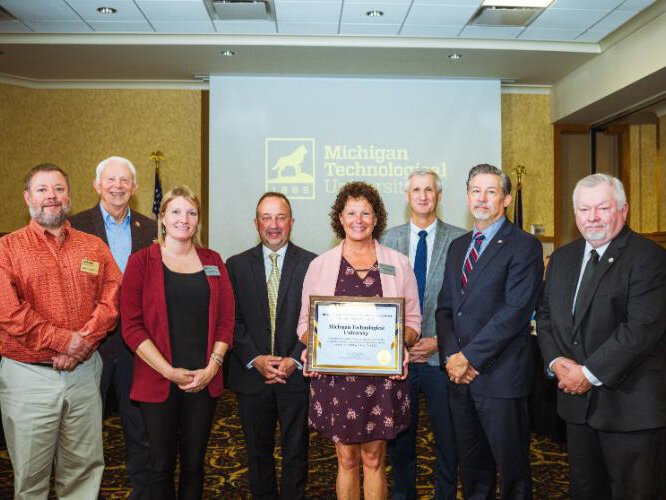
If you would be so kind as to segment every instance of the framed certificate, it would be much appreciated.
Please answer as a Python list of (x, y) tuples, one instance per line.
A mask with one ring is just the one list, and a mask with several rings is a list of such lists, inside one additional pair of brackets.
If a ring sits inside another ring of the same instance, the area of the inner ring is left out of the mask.
[(404, 338), (404, 298), (310, 296), (310, 313), (307, 370), (323, 373), (351, 375), (355, 374), (383, 376), (399, 375), (403, 372)]

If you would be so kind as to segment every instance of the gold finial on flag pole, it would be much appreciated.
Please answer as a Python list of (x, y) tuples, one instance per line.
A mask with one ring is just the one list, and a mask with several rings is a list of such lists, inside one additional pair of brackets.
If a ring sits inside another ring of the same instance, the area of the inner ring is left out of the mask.
[(155, 168), (157, 170), (159, 170), (160, 164), (160, 162), (164, 161), (165, 159), (164, 153), (158, 150), (151, 153), (150, 158), (151, 161), (154, 162)]
[(527, 168), (522, 165), (518, 165), (514, 168), (513, 172), (516, 174), (517, 178), (517, 184), (521, 184), (523, 175), (526, 175), (526, 169)]

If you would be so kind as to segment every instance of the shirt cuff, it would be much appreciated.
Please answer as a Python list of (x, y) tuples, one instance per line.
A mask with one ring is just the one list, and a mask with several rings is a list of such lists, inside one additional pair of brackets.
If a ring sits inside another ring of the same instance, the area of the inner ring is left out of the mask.
[(248, 370), (253, 368), (253, 365), (254, 361), (260, 356), (255, 356), (251, 361), (247, 363), (246, 367)]
[(590, 383), (595, 386), (602, 386), (603, 384), (595, 375), (591, 373), (589, 369), (585, 366), (583, 366), (582, 369), (583, 373)]

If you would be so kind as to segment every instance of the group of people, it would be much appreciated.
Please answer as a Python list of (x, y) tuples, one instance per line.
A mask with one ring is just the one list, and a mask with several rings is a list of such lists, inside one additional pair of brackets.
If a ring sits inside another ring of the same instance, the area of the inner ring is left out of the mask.
[[(235, 392), (245, 440), (251, 493), (257, 499), (306, 498), (309, 427), (334, 443), (338, 462), (335, 490), (340, 499), (387, 498), (386, 462), (392, 465), (394, 499), (417, 499), (416, 445), (419, 395), (423, 394), (434, 442), (436, 499), (455, 499), (459, 477), (465, 499), (494, 499), (498, 482), (502, 499), (528, 499), (532, 496), (527, 398), (531, 386), (530, 317), (537, 310), (537, 336), (549, 375), (559, 383), (558, 412), (567, 424), (572, 499), (664, 499), (666, 491), (666, 251), (625, 226), (628, 207), (621, 182), (601, 173), (580, 180), (572, 196), (576, 222), (583, 238), (554, 251), (544, 282), (541, 242), (506, 220), (505, 209), (511, 202), (511, 180), (498, 168), (485, 164), (473, 166), (467, 178), (467, 206), (474, 223), (471, 233), (445, 223), (437, 216), (443, 184), (433, 170), (414, 170), (404, 184), (410, 222), (386, 230), (387, 213), (377, 189), (361, 181), (343, 185), (330, 211), (331, 229), (342, 242), (319, 257), (289, 241), (295, 220), (287, 196), (273, 191), (259, 197), (254, 222), (261, 243), (227, 260), (200, 245), (200, 202), (187, 186), (174, 187), (164, 195), (156, 222), (128, 208), (138, 183), (134, 165), (125, 158), (111, 157), (98, 164), (93, 185), (100, 197), (99, 204), (70, 218), (70, 182), (61, 167), (41, 163), (25, 175), (24, 197), (32, 219), (28, 225), (0, 239), (0, 411), (14, 474), (15, 499), (47, 498), (52, 468), (58, 498), (97, 499), (104, 465), (101, 430), (104, 398), (113, 385), (125, 437), (127, 471), (132, 483), (132, 498), (201, 499), (204, 479), (203, 464), (217, 399), (223, 388), (222, 365), (228, 363), (228, 386)], [(388, 377), (315, 373), (306, 368), (311, 296), (404, 297), (404, 362), (402, 374)], [(279, 422), (282, 459), (281, 478), (275, 477), (275, 434)]]

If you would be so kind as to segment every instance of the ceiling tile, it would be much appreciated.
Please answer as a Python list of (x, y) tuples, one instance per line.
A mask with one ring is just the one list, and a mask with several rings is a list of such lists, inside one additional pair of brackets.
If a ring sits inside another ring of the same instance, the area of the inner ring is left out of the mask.
[(242, 34), (259, 34), (276, 33), (276, 27), (275, 22), (271, 21), (222, 21), (214, 20), (213, 23), (217, 32), (219, 33)]
[(339, 23), (300, 23), (278, 22), (278, 32), (284, 34), (309, 35), (333, 35), (338, 34)]
[(151, 23), (154, 21), (208, 21), (210, 24), (210, 17), (202, 1), (180, 0), (135, 0), (138, 6)]
[(607, 12), (603, 10), (560, 9), (549, 8), (538, 17), (531, 25), (531, 27), (553, 29), (558, 29), (585, 30), (605, 16)]
[(522, 27), (496, 27), (474, 26), (466, 26), (459, 37), (470, 38), (493, 38), (500, 39), (515, 38), (525, 29)]
[(602, 19), (594, 25), (590, 27), (590, 30), (610, 33), (636, 15), (636, 12), (632, 11), (619, 10), (615, 10)]
[(27, 26), (16, 20), (7, 20), (5, 21), (0, 21), (0, 33), (30, 33), (31, 31)]
[(482, 5), (482, 0), (414, 0), (413, 3), (414, 6), (426, 5), (443, 6), (447, 6), (451, 5), (456, 6), (473, 6), (478, 8)]
[(391, 5), (403, 5), (407, 7), (412, 3), (412, 0), (378, 0), (374, 2), (368, 2), (368, 0), (344, 0), (343, 4), (346, 5), (365, 4), (372, 3), (375, 9), (382, 10), (383, 7)]
[(598, 42), (604, 38), (608, 33), (604, 32), (594, 31), (586, 31), (577, 38), (576, 41), (590, 42), (594, 42), (594, 43)]
[(520, 34), (519, 39), (532, 40), (548, 40), (571, 41), (576, 39), (581, 34), (580, 30), (555, 29), (537, 28), (529, 27), (524, 32)]
[(40, 33), (85, 33), (94, 31), (86, 23), (80, 20), (75, 21), (58, 21), (54, 22), (42, 21), (25, 21), (26, 25), (35, 32)]
[[(144, 16), (132, 0), (105, 0), (101, 3), (96, 1), (86, 0), (67, 0), (70, 6), (86, 21), (97, 21), (106, 23), (110, 22), (129, 21), (146, 21)], [(106, 7), (111, 7), (117, 9), (116, 14), (100, 14), (96, 9), (102, 5)]]
[(324, 2), (282, 1), (275, 3), (276, 16), (279, 24), (285, 22), (294, 23), (298, 22), (311, 23), (333, 23), (338, 24), (340, 18), (341, 6), (341, 2)]
[[(369, 2), (350, 3), (344, 2), (341, 20), (344, 23), (352, 23), (366, 25), (370, 26), (384, 24), (402, 24), (409, 8), (409, 4), (388, 4), (384, 2), (373, 3)], [(365, 14), (372, 10), (379, 10), (385, 14), (380, 17), (370, 17)]]
[(127, 32), (131, 33), (138, 32), (155, 32), (148, 22), (144, 20), (145, 21), (123, 21), (119, 22), (111, 21), (89, 21), (89, 23), (95, 32), (123, 33)]
[(461, 30), (463, 26), (438, 26), (405, 24), (400, 32), (400, 35), (409, 36), (424, 36), (445, 37), (449, 38), (456, 37)]
[(431, 5), (414, 5), (411, 9), (405, 21), (406, 25), (410, 24), (431, 25), (446, 25), (450, 26), (457, 25), (462, 26), (467, 23), (477, 9), (477, 6), (453, 6)]
[(611, 10), (615, 8), (625, 0), (583, 0), (585, 1), (578, 0), (556, 0), (550, 6), (550, 8), (561, 9), (578, 9), (582, 8), (594, 10)]
[(61, 0), (0, 0), (0, 5), (6, 10), (13, 14), (16, 18), (27, 21), (74, 21), (79, 19), (75, 12), (65, 3)]
[(624, 10), (632, 10), (637, 12), (643, 10), (654, 2), (654, 0), (628, 0), (622, 4), (621, 9)]
[(214, 33), (215, 30), (211, 21), (185, 21), (187, 20), (179, 21), (157, 21), (151, 20), (151, 23), (157, 33)]
[(341, 23), (339, 33), (342, 34), (377, 35), (398, 35), (400, 28), (400, 24), (369, 24), (347, 23), (342, 25)]

